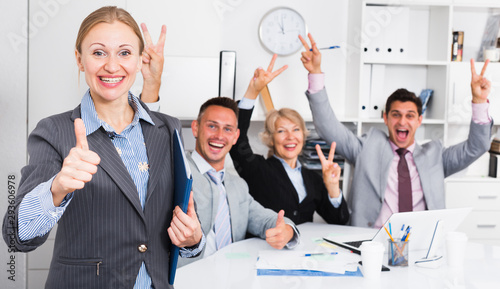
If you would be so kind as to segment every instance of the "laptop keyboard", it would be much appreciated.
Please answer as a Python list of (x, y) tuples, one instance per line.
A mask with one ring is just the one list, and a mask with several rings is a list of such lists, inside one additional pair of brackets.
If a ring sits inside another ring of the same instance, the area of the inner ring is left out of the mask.
[(363, 242), (367, 241), (369, 240), (362, 240), (360, 241), (356, 241), (344, 242), (344, 243), (354, 247), (359, 248)]

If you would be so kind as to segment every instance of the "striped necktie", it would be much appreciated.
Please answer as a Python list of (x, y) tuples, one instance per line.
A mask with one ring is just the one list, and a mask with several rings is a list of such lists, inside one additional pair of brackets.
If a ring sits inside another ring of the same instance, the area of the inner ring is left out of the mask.
[(217, 213), (215, 220), (214, 228), (216, 241), (216, 246), (217, 250), (218, 250), (228, 245), (232, 242), (231, 237), (231, 225), (230, 221), (229, 208), (226, 196), (224, 185), (222, 184), (223, 172), (216, 173), (215, 169), (207, 172), (211, 179), (217, 186), (219, 190), (219, 201)]

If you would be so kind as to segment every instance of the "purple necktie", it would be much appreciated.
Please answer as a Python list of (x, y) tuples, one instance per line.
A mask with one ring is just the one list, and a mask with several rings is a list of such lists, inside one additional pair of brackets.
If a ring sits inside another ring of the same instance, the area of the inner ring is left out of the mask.
[(405, 156), (409, 151), (404, 148), (400, 148), (396, 150), (396, 151), (400, 157), (397, 170), (398, 172), (399, 209), (399, 212), (404, 212), (413, 211), (412, 197), (411, 178), (409, 172), (408, 165)]

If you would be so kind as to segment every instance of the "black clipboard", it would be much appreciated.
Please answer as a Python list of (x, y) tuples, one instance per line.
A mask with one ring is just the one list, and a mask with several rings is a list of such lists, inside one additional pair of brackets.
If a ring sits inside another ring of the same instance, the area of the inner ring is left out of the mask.
[[(174, 175), (174, 198), (173, 207), (179, 206), (186, 214), (193, 180), (189, 164), (188, 164), (181, 138), (177, 129), (175, 129), (173, 140)], [(169, 269), (169, 284), (174, 285), (175, 276), (179, 254), (179, 247), (171, 244), (170, 250)]]

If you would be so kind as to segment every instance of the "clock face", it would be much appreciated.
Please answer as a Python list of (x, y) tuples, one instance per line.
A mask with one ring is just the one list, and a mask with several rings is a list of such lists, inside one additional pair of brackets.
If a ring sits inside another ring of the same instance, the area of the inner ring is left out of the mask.
[(259, 26), (259, 34), (260, 40), (264, 47), (271, 52), (281, 55), (290, 55), (300, 50), (303, 46), (298, 36), (299, 34), (305, 37), (307, 33), (306, 25), (304, 20), (298, 12), (292, 9), (283, 7), (279, 7), (268, 12), (262, 19)]

